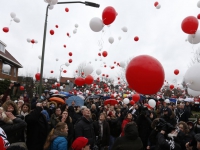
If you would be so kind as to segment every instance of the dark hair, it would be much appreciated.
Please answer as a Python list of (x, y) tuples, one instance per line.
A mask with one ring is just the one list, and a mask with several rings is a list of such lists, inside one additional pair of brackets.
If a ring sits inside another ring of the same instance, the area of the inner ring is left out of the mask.
[(24, 103), (21, 107), (22, 110), (24, 106), (27, 106), (28, 108), (28, 114), (30, 111), (30, 104), (26, 103)]

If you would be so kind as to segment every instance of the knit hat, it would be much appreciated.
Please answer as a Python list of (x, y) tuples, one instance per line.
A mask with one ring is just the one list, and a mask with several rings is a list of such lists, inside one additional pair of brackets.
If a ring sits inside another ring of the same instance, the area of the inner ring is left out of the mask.
[(76, 138), (74, 142), (73, 142), (71, 147), (72, 147), (73, 150), (80, 150), (85, 147), (88, 143), (88, 139), (84, 137), (80, 137)]

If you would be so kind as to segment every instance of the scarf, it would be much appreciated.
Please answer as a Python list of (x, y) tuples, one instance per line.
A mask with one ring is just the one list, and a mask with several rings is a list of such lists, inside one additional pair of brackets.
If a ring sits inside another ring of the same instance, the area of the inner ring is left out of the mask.
[(24, 113), (22, 110), (20, 114), (24, 116), (24, 117), (29, 114), (28, 112)]

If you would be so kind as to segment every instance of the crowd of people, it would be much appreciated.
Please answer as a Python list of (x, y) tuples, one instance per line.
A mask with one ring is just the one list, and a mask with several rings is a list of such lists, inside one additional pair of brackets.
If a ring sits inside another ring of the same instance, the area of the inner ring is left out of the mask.
[(189, 121), (189, 118), (193, 115), (192, 110), (196, 107), (190, 102), (181, 102), (175, 104), (167, 100), (159, 101), (154, 109), (147, 105), (148, 99), (141, 101), (139, 101), (133, 105), (120, 102), (114, 105), (104, 105), (104, 100), (98, 99), (86, 100), (84, 106), (77, 106), (74, 100), (70, 106), (66, 104), (63, 105), (48, 101), (48, 95), (43, 94), (42, 100), (36, 94), (33, 99), (29, 100), (27, 95), (20, 96), (18, 100), (14, 101), (10, 99), (9, 93), (12, 88), (13, 84), (10, 84), (10, 86), (6, 92), (0, 98), (1, 102), (0, 111), (0, 150), (83, 150), (158, 150), (200, 150), (200, 118), (197, 118), (195, 122)]

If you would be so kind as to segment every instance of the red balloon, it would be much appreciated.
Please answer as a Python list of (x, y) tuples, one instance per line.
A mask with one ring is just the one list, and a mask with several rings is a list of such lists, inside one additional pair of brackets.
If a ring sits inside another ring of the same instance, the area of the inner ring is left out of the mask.
[[(156, 59), (151, 56), (145, 55), (141, 55), (132, 59), (129, 63), (126, 70), (126, 78), (129, 85), (137, 92), (142, 94), (149, 95), (157, 93), (161, 88), (164, 82), (165, 75), (164, 70), (160, 62)], [(134, 73), (134, 77), (133, 75)]]
[(118, 80), (120, 80), (120, 77), (118, 77)]
[(69, 59), (69, 63), (72, 63), (72, 59)]
[(116, 62), (113, 63), (116, 64)]
[(2, 31), (6, 33), (9, 32), (9, 28), (7, 27), (5, 27), (1, 30), (4, 30)]
[(106, 75), (106, 77), (109, 77), (109, 75)]
[(84, 72), (82, 72), (81, 75), (84, 75)]
[(60, 83), (57, 83), (56, 86), (59, 87), (60, 87)]
[(67, 71), (65, 70), (63, 70), (63, 73), (67, 73)]
[(76, 73), (78, 73), (78, 71), (76, 69)]
[(35, 43), (34, 39), (32, 39), (31, 42), (33, 45)]
[(106, 57), (108, 55), (107, 51), (103, 51), (102, 54), (103, 57)]
[(53, 83), (52, 86), (52, 88), (55, 88), (56, 87)]
[(98, 56), (101, 56), (101, 53), (98, 53)]
[(102, 76), (105, 76), (105, 74), (102, 74)]
[(55, 25), (56, 28), (58, 28), (58, 25)]
[(69, 56), (72, 56), (72, 52), (69, 52)]
[(117, 83), (120, 84), (120, 82)]
[(89, 84), (88, 85), (92, 84), (94, 80), (92, 76), (90, 75), (88, 75), (85, 79), (85, 84)]
[(178, 75), (179, 74), (179, 70), (177, 69), (175, 69), (174, 72), (175, 75)]
[(170, 88), (171, 90), (174, 89), (174, 85), (170, 85)]
[(67, 35), (68, 36), (70, 36), (68, 32)]
[(106, 65), (103, 66), (106, 68)]
[(62, 45), (64, 46), (65, 49), (66, 47), (66, 45)]
[(134, 100), (131, 100), (130, 103), (132, 106), (136, 103), (135, 102)]
[(188, 34), (195, 34), (198, 28), (198, 23), (199, 25), (197, 18), (193, 16), (189, 16), (187, 17), (183, 20), (181, 25), (183, 32), (187, 33)]
[(50, 73), (53, 73), (53, 70), (51, 70)]
[(83, 86), (85, 83), (85, 79), (81, 77), (79, 77), (75, 79), (75, 84), (79, 86)]
[(200, 14), (198, 14), (197, 17), (197, 19), (200, 19)]
[(115, 19), (117, 14), (114, 8), (110, 6), (106, 7), (103, 11), (102, 16), (102, 20), (105, 25), (108, 25), (114, 22)]
[(64, 11), (69, 12), (69, 9), (67, 8), (64, 9), (66, 10)]
[(54, 30), (50, 30), (50, 34), (53, 35), (54, 35)]
[(134, 41), (138, 41), (139, 39), (139, 37), (137, 35), (135, 38), (134, 36)]
[(36, 74), (35, 75), (36, 80), (40, 80), (40, 73), (38, 73)]
[(139, 94), (135, 94), (132, 96), (132, 100), (135, 102), (139, 101), (140, 97), (140, 95)]
[(112, 66), (111, 69), (114, 69), (116, 67)]
[(24, 86), (20, 86), (20, 90), (23, 91), (24, 90)]
[(160, 3), (156, 2), (154, 4), (155, 7), (158, 7), (156, 6)]

